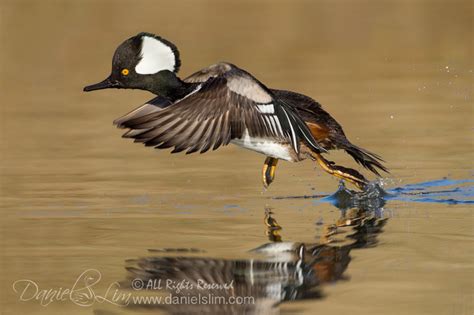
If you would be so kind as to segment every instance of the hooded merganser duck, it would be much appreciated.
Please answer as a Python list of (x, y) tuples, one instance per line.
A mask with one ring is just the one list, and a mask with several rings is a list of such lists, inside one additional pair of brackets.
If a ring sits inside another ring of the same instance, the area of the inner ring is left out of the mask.
[(296, 162), (309, 158), (316, 162), (327, 172), (339, 178), (347, 180), (363, 190), (369, 181), (356, 170), (339, 166), (325, 159), (321, 154), (334, 149), (343, 149), (354, 158), (356, 162), (379, 176), (377, 169), (387, 172), (379, 156), (354, 145), (347, 139), (340, 124), (325, 111), (318, 102), (307, 96), (289, 91), (268, 88), (249, 73), (230, 63), (222, 62), (203, 69), (182, 80), (177, 75), (181, 63), (177, 47), (172, 43), (159, 36), (148, 33), (141, 33), (123, 42), (115, 51), (112, 64), (112, 74), (102, 82), (84, 87), (84, 92), (109, 88), (122, 88), (147, 90), (158, 96), (133, 111), (114, 121), (117, 127), (129, 129), (123, 136), (159, 149), (172, 148), (171, 154), (184, 151), (188, 154), (198, 151), (202, 153), (231, 143), (267, 155), (262, 173), (264, 187), (268, 187), (274, 179), (276, 166), (279, 159)]

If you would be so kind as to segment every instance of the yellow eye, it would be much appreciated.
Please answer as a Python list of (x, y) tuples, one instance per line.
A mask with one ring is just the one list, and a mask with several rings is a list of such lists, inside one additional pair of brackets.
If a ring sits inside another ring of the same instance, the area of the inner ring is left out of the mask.
[(121, 74), (125, 76), (129, 74), (129, 70), (125, 68), (125, 70), (124, 68), (121, 72)]

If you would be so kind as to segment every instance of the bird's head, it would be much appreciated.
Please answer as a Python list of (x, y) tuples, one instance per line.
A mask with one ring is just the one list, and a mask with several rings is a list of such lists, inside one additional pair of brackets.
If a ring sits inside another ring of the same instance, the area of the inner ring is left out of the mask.
[(101, 82), (84, 87), (85, 92), (110, 88), (123, 88), (148, 90), (156, 94), (160, 94), (160, 86), (166, 82), (175, 79), (180, 66), (179, 52), (174, 44), (156, 35), (149, 33), (141, 33), (124, 41), (116, 50), (113, 57), (111, 74), (106, 79)]

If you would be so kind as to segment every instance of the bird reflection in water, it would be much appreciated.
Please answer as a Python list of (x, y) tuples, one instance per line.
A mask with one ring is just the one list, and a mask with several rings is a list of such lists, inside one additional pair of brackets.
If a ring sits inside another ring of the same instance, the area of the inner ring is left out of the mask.
[[(323, 226), (323, 232), (318, 243), (285, 242), (282, 235), (283, 231), (270, 209), (266, 209), (264, 218), (266, 233), (270, 242), (252, 250), (255, 255), (262, 258), (236, 260), (186, 256), (181, 250), (180, 256), (170, 254), (169, 250), (163, 255), (152, 257), (146, 257), (128, 261), (128, 279), (125, 283), (130, 284), (133, 279), (140, 279), (145, 283), (155, 283), (168, 281), (175, 283), (188, 284), (181, 290), (166, 290), (164, 285), (156, 289), (156, 293), (170, 294), (176, 299), (186, 296), (186, 301), (193, 297), (206, 295), (214, 297), (206, 303), (193, 304), (184, 302), (170, 305), (133, 305), (143, 311), (148, 308), (151, 312), (157, 308), (171, 314), (207, 313), (212, 314), (270, 314), (279, 312), (279, 304), (286, 301), (323, 298), (323, 284), (347, 279), (344, 274), (351, 260), (350, 253), (353, 249), (372, 247), (377, 245), (377, 237), (388, 219), (382, 217), (384, 201), (382, 194), (369, 195), (365, 193), (356, 193), (342, 186), (332, 197), (331, 203), (340, 209), (341, 215), (337, 222)], [(247, 303), (237, 304), (226, 303), (230, 297), (252, 297)], [(199, 282), (223, 286), (203, 290)]]

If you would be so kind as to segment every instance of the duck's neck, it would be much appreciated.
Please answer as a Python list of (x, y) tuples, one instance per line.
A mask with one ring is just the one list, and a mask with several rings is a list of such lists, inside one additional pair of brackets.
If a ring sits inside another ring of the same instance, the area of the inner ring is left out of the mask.
[(158, 95), (168, 98), (172, 101), (175, 101), (182, 98), (192, 91), (197, 84), (189, 83), (183, 81), (174, 73), (170, 71), (161, 71), (156, 74), (148, 77), (147, 77), (142, 88), (151, 92)]

